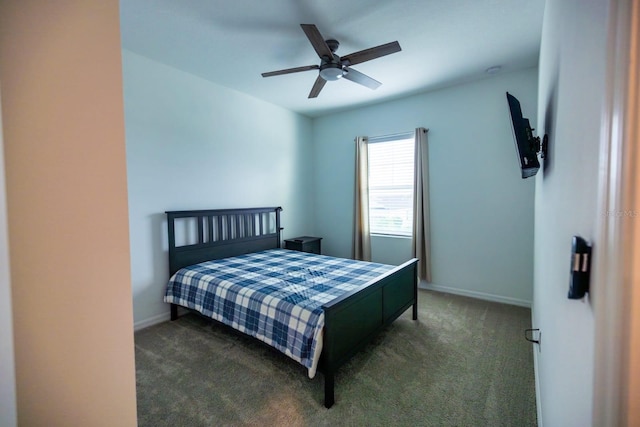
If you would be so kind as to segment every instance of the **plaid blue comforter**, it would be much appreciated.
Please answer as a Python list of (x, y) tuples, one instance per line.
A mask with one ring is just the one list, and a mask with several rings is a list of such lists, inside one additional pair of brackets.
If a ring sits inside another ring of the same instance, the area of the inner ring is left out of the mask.
[(359, 287), (393, 268), (393, 266), (325, 256), (283, 249), (273, 249), (241, 256), (205, 262), (179, 270), (170, 280), (164, 298), (165, 302), (177, 304), (192, 309), (254, 337), (274, 347), (308, 368), (310, 377), (314, 376), (317, 362), (321, 349), (321, 335), (324, 324), (324, 314), (321, 306), (343, 294)]

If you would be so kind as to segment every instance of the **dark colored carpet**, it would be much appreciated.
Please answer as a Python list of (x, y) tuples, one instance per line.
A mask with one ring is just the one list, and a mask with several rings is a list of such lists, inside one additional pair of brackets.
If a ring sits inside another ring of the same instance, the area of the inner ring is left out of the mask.
[(419, 295), (419, 321), (412, 321), (409, 310), (388, 328), (370, 345), (340, 369), (336, 377), (336, 403), (329, 411), (323, 407), (323, 376), (319, 372), (312, 381), (302, 366), (266, 346), (193, 315), (187, 315), (174, 322), (165, 322), (135, 333), (138, 418), (139, 426), (322, 426), (536, 426), (536, 413), (532, 347), (524, 338), (524, 329), (530, 328), (531, 316), (529, 309), (446, 294), (420, 290)]

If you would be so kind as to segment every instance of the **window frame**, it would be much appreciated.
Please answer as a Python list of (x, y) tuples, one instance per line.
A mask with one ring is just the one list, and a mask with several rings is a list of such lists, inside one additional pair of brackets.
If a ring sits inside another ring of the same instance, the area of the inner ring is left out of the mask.
[(398, 229), (393, 232), (382, 232), (379, 230), (374, 231), (372, 228), (371, 201), (371, 150), (368, 150), (368, 156), (367, 160), (369, 164), (368, 176), (369, 188), (368, 195), (369, 209), (368, 207), (369, 221), (369, 232), (371, 236), (395, 238), (408, 239), (412, 239), (414, 219), (413, 216), (415, 208), (414, 204), (415, 200), (414, 194), (415, 190), (415, 137), (414, 132), (403, 132), (401, 133), (373, 137), (369, 137), (367, 143), (369, 147), (374, 144), (386, 143), (407, 140), (411, 140), (413, 149), (411, 153), (412, 163), (412, 176), (410, 190), (411, 188), (411, 205), (410, 209), (411, 221), (410, 229), (408, 233), (400, 232)]

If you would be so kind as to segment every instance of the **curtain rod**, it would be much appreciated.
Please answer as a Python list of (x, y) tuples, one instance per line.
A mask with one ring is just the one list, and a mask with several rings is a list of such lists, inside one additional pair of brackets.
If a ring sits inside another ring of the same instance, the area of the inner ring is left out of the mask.
[[(368, 137), (368, 143), (384, 142), (392, 140), (409, 138), (414, 135), (414, 131), (410, 131), (408, 132), (403, 132), (372, 137)], [(425, 133), (430, 130), (427, 128), (423, 128)]]

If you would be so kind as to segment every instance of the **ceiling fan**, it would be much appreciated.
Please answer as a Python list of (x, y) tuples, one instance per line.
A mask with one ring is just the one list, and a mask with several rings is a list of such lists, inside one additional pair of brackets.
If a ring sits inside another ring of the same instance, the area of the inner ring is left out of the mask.
[(315, 25), (311, 24), (300, 24), (303, 30), (321, 60), (320, 65), (313, 65), (298, 67), (263, 73), (262, 77), (268, 77), (312, 70), (319, 70), (319, 74), (312, 88), (308, 98), (316, 98), (327, 82), (344, 78), (372, 89), (378, 88), (382, 83), (350, 67), (357, 64), (401, 51), (401, 47), (397, 41), (392, 42), (349, 54), (341, 57), (334, 53), (339, 48), (339, 42), (334, 39), (325, 40)]

